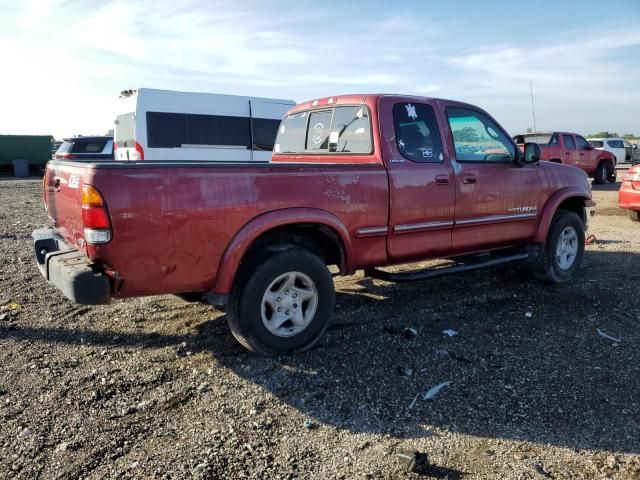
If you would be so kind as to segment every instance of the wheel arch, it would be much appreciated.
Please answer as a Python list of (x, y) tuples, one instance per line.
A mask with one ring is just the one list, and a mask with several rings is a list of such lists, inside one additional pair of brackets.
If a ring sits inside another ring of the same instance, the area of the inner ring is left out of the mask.
[(217, 294), (226, 294), (230, 292), (241, 264), (270, 245), (276, 245), (304, 248), (320, 256), (328, 265), (336, 263), (342, 272), (352, 272), (351, 257), (352, 247), (348, 231), (340, 219), (331, 213), (321, 209), (305, 208), (288, 208), (269, 212), (256, 217), (243, 226), (229, 243), (220, 261), (213, 290)]
[(553, 218), (557, 210), (561, 209), (575, 212), (582, 220), (586, 224), (587, 219), (585, 217), (584, 207), (586, 202), (590, 200), (590, 196), (583, 192), (573, 188), (568, 187), (560, 190), (550, 197), (546, 203), (539, 221), (536, 235), (534, 241), (536, 243), (544, 243), (546, 239)]

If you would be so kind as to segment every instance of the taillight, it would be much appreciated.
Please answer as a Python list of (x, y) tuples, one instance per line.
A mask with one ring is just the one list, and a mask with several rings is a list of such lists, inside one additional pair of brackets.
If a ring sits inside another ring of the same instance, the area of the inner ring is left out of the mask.
[(109, 242), (111, 238), (111, 232), (109, 219), (105, 203), (100, 193), (93, 186), (85, 184), (82, 189), (82, 215), (84, 230), (84, 235), (86, 242), (94, 244), (100, 244)]
[(47, 171), (45, 170), (42, 181), (42, 188), (43, 202), (45, 210), (46, 211), (48, 211), (47, 200), (47, 193), (46, 189), (47, 187), (46, 183), (47, 175)]
[(636, 182), (640, 181), (640, 171), (638, 172), (628, 172), (623, 175), (622, 180), (623, 181)]
[(137, 142), (135, 142), (135, 150), (137, 153), (138, 160), (144, 160), (144, 151), (142, 146)]
[(61, 154), (56, 153), (55, 156), (56, 159), (74, 159), (75, 157), (76, 156), (71, 153), (66, 152), (64, 153), (59, 153)]

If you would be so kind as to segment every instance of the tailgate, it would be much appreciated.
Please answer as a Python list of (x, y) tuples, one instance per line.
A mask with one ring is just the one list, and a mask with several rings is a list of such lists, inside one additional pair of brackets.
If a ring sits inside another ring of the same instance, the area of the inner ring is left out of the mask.
[(48, 216), (58, 234), (79, 249), (84, 249), (82, 213), (82, 186), (89, 169), (89, 164), (50, 161), (47, 166), (44, 181), (44, 198)]

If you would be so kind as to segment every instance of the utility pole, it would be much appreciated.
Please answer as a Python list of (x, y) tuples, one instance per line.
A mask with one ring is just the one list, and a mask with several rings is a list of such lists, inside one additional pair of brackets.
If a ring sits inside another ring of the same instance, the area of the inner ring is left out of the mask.
[(533, 91), (532, 82), (530, 82), (530, 90), (531, 100), (531, 104), (533, 119), (533, 126), (534, 132), (537, 132), (535, 114), (534, 104)]

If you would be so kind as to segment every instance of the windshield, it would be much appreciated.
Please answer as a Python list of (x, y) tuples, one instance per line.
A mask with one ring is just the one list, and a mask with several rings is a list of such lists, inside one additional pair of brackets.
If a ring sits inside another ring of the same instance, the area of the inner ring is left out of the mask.
[(132, 148), (135, 146), (135, 132), (134, 128), (135, 122), (135, 113), (132, 112), (118, 116), (115, 122), (115, 142), (117, 147)]

